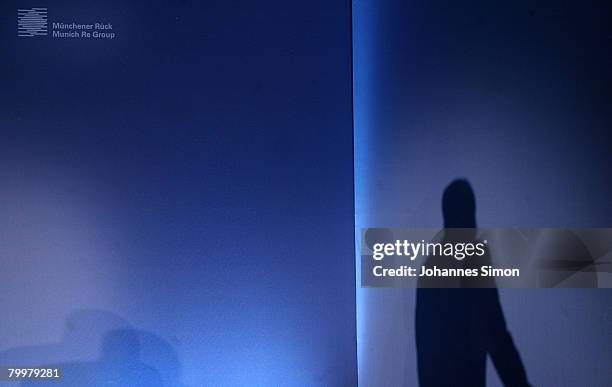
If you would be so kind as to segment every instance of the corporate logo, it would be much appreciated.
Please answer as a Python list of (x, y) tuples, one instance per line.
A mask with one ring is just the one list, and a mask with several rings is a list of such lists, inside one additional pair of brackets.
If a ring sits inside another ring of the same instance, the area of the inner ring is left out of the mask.
[(26, 9), (18, 9), (17, 13), (18, 37), (44, 37), (48, 36), (54, 39), (78, 39), (101, 40), (110, 40), (116, 38), (116, 34), (112, 23), (102, 20), (96, 20), (83, 22), (77, 21), (71, 19), (65, 20), (58, 19), (48, 20), (48, 9), (41, 7), (35, 7)]
[(47, 8), (38, 8), (23, 9), (18, 9), (17, 13), (18, 27), (18, 36), (24, 37), (47, 36), (48, 32), (47, 12)]

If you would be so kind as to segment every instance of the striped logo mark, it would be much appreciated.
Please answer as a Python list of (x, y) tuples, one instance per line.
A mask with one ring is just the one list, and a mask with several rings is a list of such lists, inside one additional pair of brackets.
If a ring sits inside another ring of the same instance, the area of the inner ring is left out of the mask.
[(23, 37), (46, 36), (48, 32), (47, 15), (47, 8), (32, 8), (28, 9), (17, 9), (18, 19), (18, 36)]

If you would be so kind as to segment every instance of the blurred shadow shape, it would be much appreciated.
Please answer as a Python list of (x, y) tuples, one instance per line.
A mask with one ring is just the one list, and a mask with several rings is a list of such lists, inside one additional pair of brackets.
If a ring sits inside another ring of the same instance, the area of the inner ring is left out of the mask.
[(56, 364), (76, 360), (74, 359), (91, 360), (98, 356), (101, 340), (105, 333), (111, 330), (130, 327), (127, 321), (113, 313), (104, 310), (83, 308), (74, 310), (69, 313), (64, 322), (61, 337), (58, 342), (53, 342), (21, 346), (8, 349), (0, 353), (0, 364), (26, 365), (43, 364)]
[[(55, 343), (17, 347), (9, 349), (0, 353), (0, 364), (6, 364), (22, 366), (55, 366), (63, 368), (63, 379), (52, 383), (56, 386), (82, 387), (86, 386), (149, 387), (179, 387), (184, 385), (180, 382), (180, 364), (177, 353), (167, 341), (150, 332), (135, 329), (124, 319), (110, 312), (92, 309), (79, 309), (70, 313), (64, 325), (64, 332), (60, 341)], [(37, 380), (22, 381), (21, 386), (38, 386), (41, 382)]]

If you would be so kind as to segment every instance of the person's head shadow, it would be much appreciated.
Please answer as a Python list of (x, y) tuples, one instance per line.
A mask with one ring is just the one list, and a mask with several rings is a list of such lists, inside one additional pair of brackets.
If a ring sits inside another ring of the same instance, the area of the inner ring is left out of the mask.
[(444, 228), (476, 228), (476, 201), (474, 192), (470, 183), (465, 179), (456, 179), (447, 186), (444, 191), (442, 201), (442, 211), (444, 222)]
[(467, 179), (461, 178), (452, 181), (444, 190), (442, 197), (442, 210), (444, 229), (442, 233), (444, 241), (471, 241), (476, 239), (477, 230), (476, 211), (476, 199), (474, 191), (471, 185)]

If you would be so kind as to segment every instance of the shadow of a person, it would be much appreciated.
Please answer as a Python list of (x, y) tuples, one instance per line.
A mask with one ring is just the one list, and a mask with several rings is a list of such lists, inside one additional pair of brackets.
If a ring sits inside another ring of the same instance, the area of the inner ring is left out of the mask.
[[(419, 281), (417, 292), (415, 326), (419, 383), (421, 387), (456, 386), (477, 387), (486, 385), (486, 355), (490, 356), (503, 383), (507, 386), (529, 386), (525, 370), (519, 354), (507, 329), (497, 290), (492, 280), (484, 279), (463, 278), (458, 279), (429, 280)], [(446, 188), (443, 195), (442, 206), (445, 228), (443, 242), (476, 240), (476, 207), (474, 193), (469, 182), (463, 178), (452, 182)], [(469, 261), (472, 257), (449, 263), (458, 267), (478, 267), (491, 261), (490, 257), (486, 254), (476, 260)], [(428, 257), (425, 265), (430, 266), (434, 263), (441, 267), (441, 262), (435, 261), (436, 257)]]

